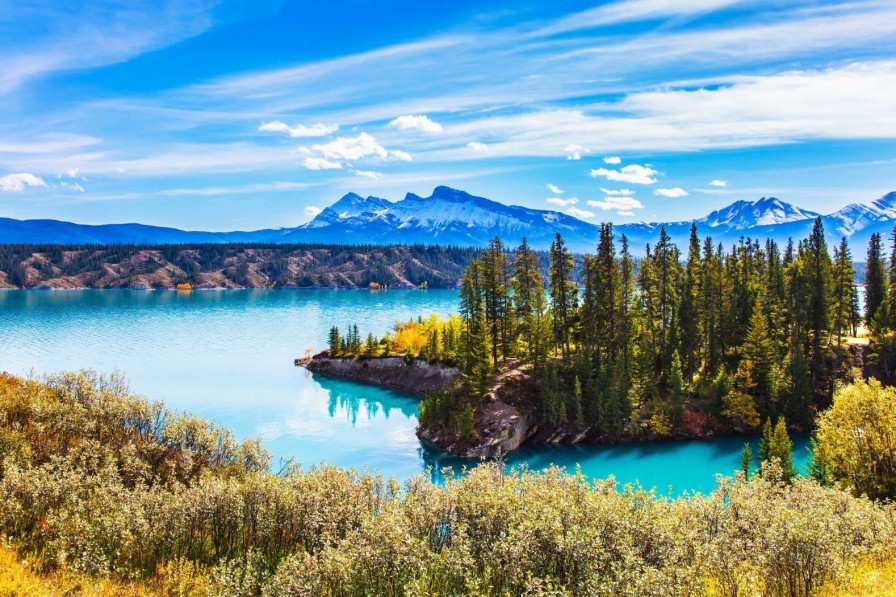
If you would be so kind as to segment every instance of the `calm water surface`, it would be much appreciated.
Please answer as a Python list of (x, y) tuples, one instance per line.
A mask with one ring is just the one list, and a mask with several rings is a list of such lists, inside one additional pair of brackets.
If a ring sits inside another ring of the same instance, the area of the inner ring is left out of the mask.
[[(395, 321), (432, 313), (444, 316), (457, 310), (457, 292), (448, 290), (370, 292), (358, 290), (241, 290), (192, 292), (117, 290), (82, 290), (74, 291), (0, 291), (0, 369), (19, 374), (88, 368), (125, 373), (133, 390), (181, 410), (187, 410), (234, 429), (239, 436), (258, 435), (277, 458), (291, 456), (308, 465), (323, 461), (341, 466), (372, 469), (404, 479), (429, 467), (462, 466), (461, 461), (422, 446), (414, 434), (418, 400), (391, 391), (313, 376), (292, 364), (308, 348), (323, 349), (329, 328), (358, 322), (362, 336), (385, 333)], [(612, 447), (567, 447), (527, 449), (513, 455), (509, 462), (539, 468), (555, 463), (597, 478), (614, 474), (618, 480), (661, 489), (709, 491), (714, 487), (714, 474), (734, 471), (743, 439), (727, 438), (704, 442), (670, 443)], [(805, 440), (798, 440), (795, 459), (802, 466), (806, 459)]]

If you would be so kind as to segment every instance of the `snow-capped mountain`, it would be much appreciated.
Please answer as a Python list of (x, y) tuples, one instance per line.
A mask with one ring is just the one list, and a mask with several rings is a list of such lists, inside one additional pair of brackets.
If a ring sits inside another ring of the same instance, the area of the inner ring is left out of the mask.
[[(547, 249), (556, 232), (560, 232), (571, 249), (578, 252), (594, 252), (597, 242), (598, 226), (562, 213), (504, 204), (440, 185), (427, 198), (409, 192), (403, 200), (395, 201), (349, 193), (322, 211), (310, 222), (298, 227), (222, 233), (189, 231), (132, 224), (89, 226), (49, 220), (22, 221), (0, 218), (0, 243), (160, 243), (234, 242), (363, 244), (435, 244), (469, 246), (482, 246), (497, 235), (509, 246), (516, 246), (524, 236), (534, 248)], [(739, 201), (694, 221), (701, 237), (712, 236), (714, 242), (730, 246), (744, 236), (758, 239), (773, 238), (783, 245), (788, 238), (801, 239), (808, 235), (818, 215), (775, 198), (764, 198), (754, 201)], [(861, 260), (871, 234), (878, 233), (889, 239), (896, 220), (896, 191), (868, 203), (853, 203), (834, 213), (822, 217), (829, 244), (839, 243), (841, 237), (847, 237), (855, 259)], [(692, 221), (620, 224), (614, 228), (617, 236), (626, 235), (634, 255), (642, 255), (645, 245), (655, 243), (660, 228), (664, 227), (679, 247), (686, 247)]]
[(820, 214), (804, 210), (773, 197), (768, 198), (764, 197), (756, 201), (748, 201), (740, 200), (720, 210), (714, 211), (707, 216), (697, 221), (698, 226), (707, 226), (711, 228), (724, 227), (728, 229), (745, 230), (758, 226), (767, 226), (817, 218)]
[(460, 245), (484, 245), (496, 236), (515, 246), (525, 235), (534, 247), (547, 248), (559, 230), (567, 243), (578, 250), (590, 250), (596, 242), (597, 226), (561, 213), (507, 205), (441, 185), (427, 198), (409, 192), (403, 200), (392, 203), (384, 199), (373, 197), (362, 198), (350, 193), (319, 214), (310, 222), (293, 230), (288, 236), (304, 242), (332, 242), (338, 238), (363, 238), (363, 242), (379, 244), (402, 243), (430, 243)]

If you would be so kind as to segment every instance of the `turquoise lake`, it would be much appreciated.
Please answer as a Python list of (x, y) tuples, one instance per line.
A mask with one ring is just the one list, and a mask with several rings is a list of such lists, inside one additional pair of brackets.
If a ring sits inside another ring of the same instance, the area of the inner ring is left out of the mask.
[[(291, 456), (306, 465), (325, 462), (341, 466), (374, 470), (403, 480), (432, 466), (461, 468), (464, 462), (423, 446), (414, 434), (418, 399), (386, 390), (313, 376), (292, 364), (307, 348), (324, 349), (329, 328), (358, 323), (362, 336), (385, 333), (395, 321), (432, 313), (444, 316), (457, 310), (457, 292), (449, 290), (371, 292), (364, 290), (249, 290), (203, 291), (76, 290), (72, 291), (0, 291), (0, 370), (21, 374), (90, 368), (105, 372), (120, 371), (127, 377), (133, 391), (233, 428), (239, 437), (260, 436), (277, 459)], [(637, 482), (662, 492), (709, 491), (715, 486), (715, 474), (729, 474), (736, 469), (743, 438), (723, 438), (699, 442), (671, 442), (620, 446), (528, 448), (508, 458), (509, 463), (539, 468), (554, 464), (574, 470), (577, 465), (589, 477), (615, 476), (621, 482)], [(806, 438), (796, 438), (795, 460), (803, 468), (808, 456)]]

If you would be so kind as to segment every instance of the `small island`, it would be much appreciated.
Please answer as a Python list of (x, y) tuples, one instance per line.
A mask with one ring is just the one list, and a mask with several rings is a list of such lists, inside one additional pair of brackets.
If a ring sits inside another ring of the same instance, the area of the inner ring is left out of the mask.
[(694, 226), (685, 258), (662, 228), (655, 246), (646, 248), (646, 258), (634, 261), (624, 235), (618, 255), (611, 224), (602, 225), (596, 254), (584, 256), (581, 271), (558, 233), (545, 266), (525, 241), (510, 253), (497, 237), (466, 269), (461, 282), (459, 314), (442, 320), (435, 315), (397, 324), (385, 338), (362, 337), (356, 324), (344, 335), (332, 328), (327, 351), (296, 362), (317, 373), (378, 385), (421, 396), (418, 436), (460, 457), (495, 457), (525, 445), (590, 442), (608, 443), (705, 438), (722, 434), (753, 435), (779, 425), (791, 432), (811, 432), (818, 414), (830, 405), (836, 387), (868, 377), (891, 381), (887, 357), (893, 350), (896, 311), (880, 299), (885, 270), (879, 234), (870, 240), (865, 318), (860, 317), (852, 258), (844, 240), (830, 256), (820, 219), (808, 238), (781, 248), (774, 242), (745, 239), (728, 250), (707, 238), (701, 241)]

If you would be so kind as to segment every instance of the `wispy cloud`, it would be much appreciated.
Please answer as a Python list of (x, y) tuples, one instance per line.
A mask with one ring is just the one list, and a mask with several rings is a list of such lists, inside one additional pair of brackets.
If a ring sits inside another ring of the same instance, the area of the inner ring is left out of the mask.
[(574, 197), (566, 198), (552, 197), (545, 200), (549, 204), (558, 206), (563, 207), (574, 205), (578, 203), (578, 199)]
[(366, 170), (352, 170), (351, 172), (357, 176), (368, 178), (374, 180), (378, 180), (386, 177), (386, 175), (382, 172)]
[(608, 156), (603, 158), (603, 162), (607, 164), (613, 165), (617, 165), (621, 163), (621, 158), (617, 156)]
[(313, 218), (314, 217), (321, 213), (322, 209), (320, 207), (313, 205), (309, 205), (304, 208), (304, 213), (305, 215)]
[[(23, 44), (21, 36), (0, 35), (0, 53), (3, 57), (3, 67), (0, 71), (0, 93), (13, 91), (27, 80), (55, 72), (114, 64), (149, 51), (165, 47), (203, 32), (213, 25), (213, 3), (166, 0), (159, 3), (111, 0), (83, 5), (75, 3), (7, 3), (3, 6), (3, 24), (31, 31)], [(42, 4), (52, 18), (42, 18), (39, 26), (33, 25)]]
[(309, 156), (303, 159), (303, 163), (304, 167), (310, 170), (321, 170), (338, 169), (342, 168), (342, 163), (331, 161), (326, 158), (322, 157)]
[(558, 186), (551, 183), (547, 183), (547, 187), (552, 193), (557, 194), (563, 194), (564, 190), (558, 187)]
[(592, 218), (596, 215), (592, 212), (575, 207), (569, 207), (566, 211), (567, 214), (577, 218), (583, 219)]
[(263, 123), (259, 126), (258, 130), (262, 132), (280, 132), (287, 133), (291, 138), (314, 137), (320, 137), (329, 135), (339, 130), (339, 124), (327, 125), (321, 123), (317, 123), (313, 125), (307, 126), (299, 124), (291, 127), (283, 122), (276, 120), (269, 122)]
[(717, 179), (713, 179), (709, 184), (711, 186), (724, 188), (728, 186), (728, 182), (724, 180)]

